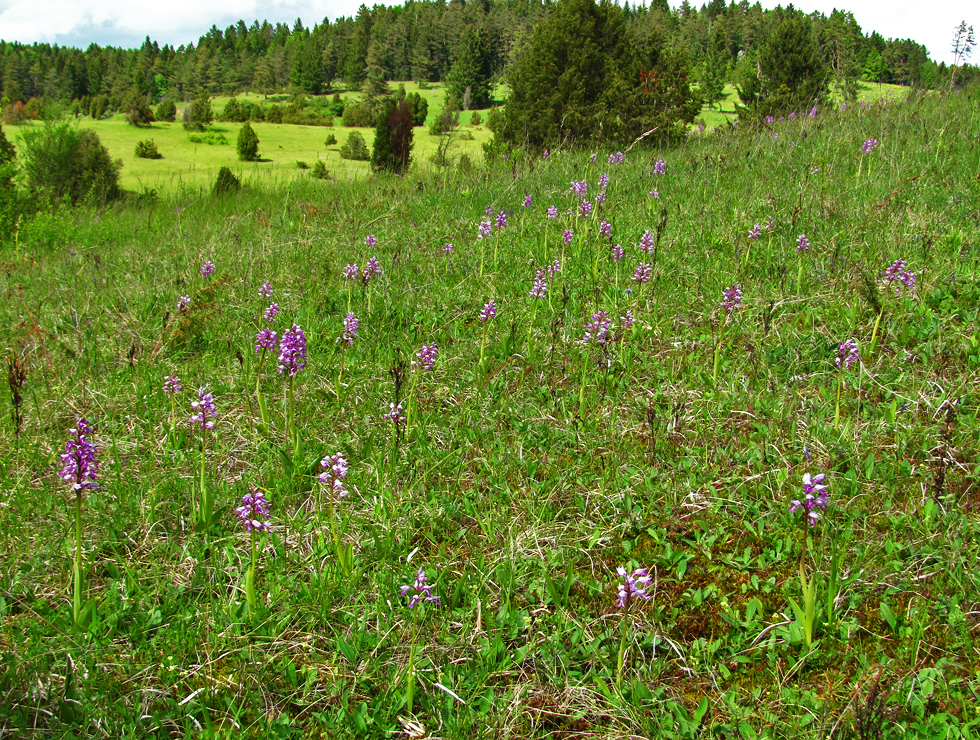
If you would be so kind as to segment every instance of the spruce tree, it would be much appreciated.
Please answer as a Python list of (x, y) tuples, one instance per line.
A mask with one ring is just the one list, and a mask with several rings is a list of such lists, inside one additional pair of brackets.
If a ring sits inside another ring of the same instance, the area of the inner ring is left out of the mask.
[(239, 159), (243, 161), (256, 161), (258, 158), (258, 150), (259, 140), (256, 133), (249, 123), (245, 122), (240, 130), (237, 138), (236, 147)]
[(377, 118), (371, 163), (376, 170), (402, 174), (410, 163), (413, 143), (412, 118), (411, 106), (407, 100), (387, 100), (381, 107)]
[(456, 60), (447, 77), (447, 99), (455, 97), (462, 101), (469, 92), (468, 109), (483, 109), (490, 106), (492, 67), (489, 46), (483, 32), (470, 24), (463, 30), (456, 51)]

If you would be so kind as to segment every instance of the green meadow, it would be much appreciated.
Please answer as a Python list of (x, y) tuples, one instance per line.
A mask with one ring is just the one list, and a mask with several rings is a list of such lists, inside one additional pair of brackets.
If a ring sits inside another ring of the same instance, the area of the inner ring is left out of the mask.
[[(980, 466), (980, 185), (975, 132), (980, 129), (980, 89), (946, 94), (924, 92), (759, 126), (718, 127), (671, 147), (559, 151), (483, 164), (477, 149), (485, 130), (460, 145), (478, 167), (430, 167), (427, 134), (416, 128), (416, 168), (405, 177), (374, 176), (321, 144), (331, 129), (256, 125), (265, 162), (241, 165), (230, 147), (191, 146), (180, 124), (137, 131), (117, 121), (90, 123), (124, 164), (126, 188), (145, 192), (106, 207), (57, 208), (24, 220), (4, 247), (0, 335), (9, 373), (0, 433), (0, 737), (223, 738), (971, 738), (980, 733)], [(214, 197), (214, 171), (223, 163), (242, 173), (250, 187)], [(324, 156), (335, 181), (314, 181), (294, 165)], [(165, 159), (136, 163), (131, 148), (152, 135)], [(77, 451), (80, 419), (97, 468)]]

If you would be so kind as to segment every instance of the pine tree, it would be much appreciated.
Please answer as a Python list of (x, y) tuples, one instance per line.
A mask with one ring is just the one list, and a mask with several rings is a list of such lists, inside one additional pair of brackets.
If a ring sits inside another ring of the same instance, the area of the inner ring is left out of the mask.
[(456, 60), (447, 77), (447, 98), (455, 97), (461, 100), (469, 93), (469, 104), (465, 109), (483, 109), (489, 107), (491, 86), (492, 68), (489, 47), (484, 32), (471, 25), (463, 29), (456, 51)]
[(410, 103), (406, 100), (387, 100), (381, 107), (378, 115), (372, 154), (371, 163), (376, 170), (402, 174), (410, 165), (413, 142), (412, 119), (412, 111)]
[(243, 161), (256, 161), (258, 158), (258, 150), (259, 140), (253, 128), (246, 121), (240, 130), (237, 138), (236, 147), (239, 159)]

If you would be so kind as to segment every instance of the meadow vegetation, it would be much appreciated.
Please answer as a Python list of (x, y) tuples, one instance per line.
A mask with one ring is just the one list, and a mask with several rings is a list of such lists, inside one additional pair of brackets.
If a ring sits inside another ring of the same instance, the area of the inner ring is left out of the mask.
[[(51, 208), (21, 222), (4, 243), (0, 331), (8, 370), (7, 410), (0, 425), (0, 626), (0, 735), (48, 737), (667, 737), (671, 738), (968, 737), (978, 731), (978, 393), (980, 389), (980, 184), (974, 133), (980, 126), (980, 89), (947, 94), (914, 91), (902, 99), (804, 110), (786, 119), (693, 132), (674, 148), (550, 152), (493, 159), (483, 168), (417, 166), (407, 177), (293, 178), (296, 158), (352, 173), (367, 165), (320, 158), (316, 143), (337, 128), (251, 124), (275, 168), (237, 161), (234, 145), (189, 147), (180, 123), (134, 128), (120, 121), (93, 122), (112, 155), (125, 157), (123, 178), (162, 164), (181, 173), (168, 187), (108, 204)], [(216, 164), (248, 186), (212, 194)], [(164, 159), (134, 159), (135, 142), (152, 137)]]

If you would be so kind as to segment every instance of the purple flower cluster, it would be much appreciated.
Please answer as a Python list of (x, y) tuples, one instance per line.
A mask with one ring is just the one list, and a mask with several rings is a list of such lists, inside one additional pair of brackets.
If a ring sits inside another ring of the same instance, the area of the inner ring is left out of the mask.
[(858, 345), (855, 339), (851, 338), (840, 342), (839, 345), (838, 356), (836, 360), (837, 367), (845, 370), (849, 370), (852, 364), (859, 359)]
[(99, 464), (97, 459), (95, 445), (89, 440), (95, 431), (84, 418), (80, 418), (74, 428), (69, 431), (64, 453), (60, 456), (64, 466), (60, 472), (61, 478), (72, 486), (72, 490), (80, 495), (82, 490), (93, 490), (98, 487), (97, 478)]
[(269, 327), (265, 327), (256, 334), (255, 351), (257, 353), (264, 351), (273, 351), (277, 348), (278, 338), (277, 333)]
[(871, 153), (878, 148), (880, 144), (879, 140), (875, 138), (871, 138), (871, 139), (864, 141), (861, 147), (861, 154), (866, 155)]
[(348, 493), (343, 482), (347, 475), (348, 471), (348, 465), (346, 460), (339, 452), (333, 455), (324, 457), (320, 463), (323, 470), (318, 478), (321, 483), (329, 487), (337, 499), (345, 497)]
[(489, 221), (482, 221), (479, 225), (478, 230), (477, 239), (489, 238), (492, 232), (492, 223)]
[(578, 215), (581, 217), (587, 217), (591, 214), (593, 206), (591, 202), (587, 200), (583, 200), (580, 204), (578, 208)]
[(753, 228), (750, 231), (748, 235), (750, 239), (757, 240), (761, 235), (761, 226), (758, 224), (754, 224)]
[(648, 195), (656, 199), (659, 199), (659, 190), (656, 188), (652, 189), (654, 190), (649, 191)]
[(621, 324), (621, 328), (624, 330), (630, 329), (635, 322), (633, 311), (632, 309), (627, 310), (625, 315), (620, 318)]
[(278, 370), (280, 375), (287, 372), (290, 378), (295, 377), (297, 373), (305, 369), (307, 356), (306, 337), (301, 327), (296, 323), (290, 328), (284, 332), (280, 342), (278, 362)]
[(496, 313), (496, 306), (494, 300), (492, 299), (486, 303), (480, 313), (479, 318), (480, 322), (485, 322), (495, 317)]
[(655, 246), (655, 242), (654, 237), (649, 230), (645, 230), (640, 239), (639, 246), (640, 250), (649, 254), (653, 253)]
[(269, 281), (264, 281), (258, 290), (258, 296), (263, 297), (271, 298), (274, 292), (272, 285)]
[(355, 263), (345, 265), (343, 273), (343, 278), (346, 280), (356, 280), (359, 276), (359, 266)]
[(206, 261), (199, 267), (199, 273), (203, 276), (207, 277), (213, 274), (215, 270), (215, 266), (211, 261)]
[(660, 159), (655, 163), (653, 173), (655, 174), (662, 175), (666, 173), (666, 164), (664, 160)]
[(619, 151), (610, 155), (608, 161), (609, 164), (622, 164), (624, 161), (624, 153), (621, 151)]
[(816, 118), (818, 113), (818, 108), (815, 104), (811, 109), (809, 113), (809, 117), (812, 118)]
[(416, 353), (416, 360), (411, 361), (411, 366), (419, 366), (425, 370), (432, 371), (438, 356), (438, 348), (434, 343), (431, 347), (423, 345), (421, 349)]
[(280, 310), (279, 304), (273, 301), (267, 308), (264, 313), (264, 318), (267, 323), (272, 323), (278, 315)]
[(766, 227), (765, 227), (767, 231), (773, 231), (775, 227), (775, 223), (774, 216), (770, 215)]
[(557, 219), (558, 215), (558, 208), (554, 205), (550, 205), (547, 209), (547, 220), (553, 220)]
[(543, 159), (546, 161), (550, 159), (551, 154), (549, 149), (546, 149), (543, 154)]
[(796, 251), (801, 252), (808, 253), (811, 245), (808, 239), (805, 234), (800, 234), (797, 241)]
[(367, 235), (364, 240), (365, 245), (372, 248), (376, 245), (377, 241), (375, 235)]
[(447, 255), (450, 255), (454, 253), (454, 247), (451, 242), (447, 242), (442, 249), (443, 253)]
[(547, 268), (538, 271), (535, 276), (529, 296), (533, 299), (542, 299), (546, 296), (547, 290), (547, 285), (546, 278), (548, 274)]
[(190, 419), (191, 428), (200, 427), (202, 431), (214, 429), (217, 416), (213, 395), (208, 390), (207, 386), (198, 388), (198, 400), (191, 401), (191, 409), (193, 413)]
[(645, 284), (652, 278), (652, 264), (648, 263), (639, 263), (636, 268), (632, 280), (644, 284)]
[(740, 284), (734, 284), (723, 293), (723, 299), (719, 306), (724, 308), (727, 315), (731, 315), (733, 311), (741, 306), (743, 294), (742, 288)]
[(495, 224), (498, 229), (502, 229), (507, 228), (508, 224), (507, 216), (505, 212), (501, 211), (497, 216), (495, 220)]
[(376, 257), (371, 257), (368, 261), (362, 275), (362, 280), (365, 285), (369, 283), (373, 279), (381, 275), (382, 273), (382, 269)]
[(250, 492), (244, 495), (240, 506), (235, 509), (237, 515), (249, 533), (268, 530), (270, 526), (269, 519), (270, 515), (269, 504), (262, 489), (254, 486)]
[(618, 566), (617, 573), (622, 580), (619, 586), (616, 607), (626, 610), (639, 599), (650, 600), (652, 596), (644, 589), (650, 586), (651, 580), (646, 568), (638, 568), (631, 574), (622, 566)]
[(163, 392), (168, 395), (174, 395), (182, 391), (182, 383), (180, 378), (175, 373), (173, 375), (166, 377), (163, 384)]
[(531, 206), (532, 202), (532, 196), (529, 194), (527, 194), (524, 199), (522, 206), (523, 208), (527, 208)]
[(609, 183), (610, 179), (607, 173), (603, 173), (600, 177), (598, 183), (599, 188), (604, 191), (607, 187)]
[(571, 243), (574, 237), (574, 233), (572, 229), (566, 229), (562, 231), (563, 241), (566, 246)]
[(401, 596), (406, 597), (411, 596), (408, 606), (411, 610), (418, 604), (422, 602), (429, 602), (441, 605), (438, 596), (433, 593), (435, 586), (434, 584), (429, 584), (423, 567), (420, 567), (416, 575), (415, 582), (411, 585), (401, 585), (400, 590)]
[(389, 412), (381, 416), (383, 421), (392, 421), (396, 428), (400, 425), (406, 423), (406, 419), (404, 415), (404, 410), (400, 401), (397, 405), (393, 403), (389, 403)]
[(341, 342), (351, 347), (356, 339), (359, 326), (359, 320), (353, 312), (349, 312), (343, 320), (344, 329), (342, 335), (336, 338), (335, 342)]
[(607, 238), (611, 237), (612, 233), (612, 226), (609, 222), (601, 221), (599, 229), (600, 235)]
[(622, 246), (617, 243), (612, 246), (611, 251), (611, 256), (613, 260), (617, 262), (623, 259), (625, 252)]
[(189, 295), (183, 295), (178, 298), (177, 304), (177, 308), (180, 313), (187, 313), (188, 309), (189, 309), (191, 300)]
[[(917, 279), (916, 273), (909, 270), (905, 259), (898, 259), (885, 270), (885, 281), (890, 284), (900, 283), (910, 290), (914, 287)], [(900, 287), (895, 284), (895, 292), (896, 296), (900, 294)]]
[(816, 509), (826, 509), (828, 505), (827, 488), (822, 482), (825, 478), (825, 474), (819, 474), (813, 477), (808, 473), (803, 475), (804, 500), (791, 500), (790, 514), (792, 514), (799, 510), (804, 510), (809, 526), (814, 526), (821, 515)]
[(592, 314), (591, 319), (585, 326), (585, 332), (581, 342), (587, 344), (591, 342), (595, 342), (604, 348), (609, 340), (609, 334), (612, 324), (612, 320), (605, 311), (600, 311)]
[(606, 195), (605, 191), (601, 191), (596, 195), (595, 202), (596, 206), (602, 205), (606, 200)]
[(571, 192), (579, 199), (584, 199), (586, 196), (588, 188), (588, 184), (586, 180), (580, 181), (571, 181)]

